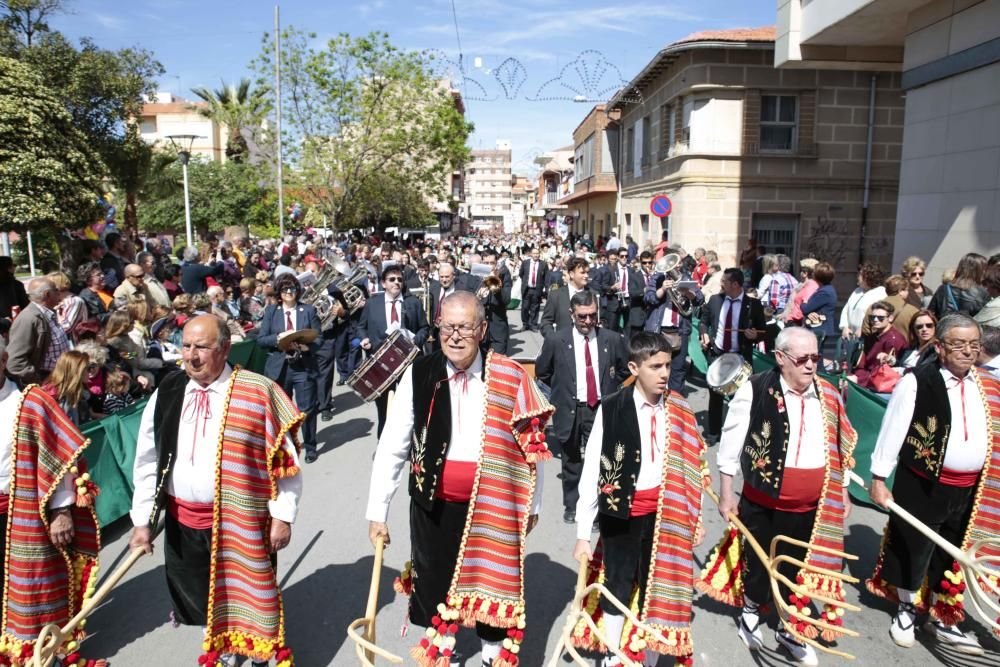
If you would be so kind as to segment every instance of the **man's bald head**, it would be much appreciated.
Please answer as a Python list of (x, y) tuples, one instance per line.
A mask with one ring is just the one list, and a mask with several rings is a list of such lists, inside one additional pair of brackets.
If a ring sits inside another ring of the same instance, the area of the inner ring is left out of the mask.
[(230, 337), (228, 328), (216, 315), (202, 315), (193, 318), (186, 323), (182, 337), (182, 353), (185, 371), (189, 377), (203, 387), (207, 387), (219, 378), (225, 369), (230, 348)]
[(214, 336), (219, 347), (228, 346), (231, 341), (229, 330), (221, 318), (212, 314), (204, 314), (189, 319), (185, 324), (184, 331), (186, 331), (190, 326)]

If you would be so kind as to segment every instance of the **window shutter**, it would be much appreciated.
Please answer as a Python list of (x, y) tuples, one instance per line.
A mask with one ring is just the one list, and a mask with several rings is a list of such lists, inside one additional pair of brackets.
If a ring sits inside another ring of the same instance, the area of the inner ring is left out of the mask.
[(760, 108), (761, 100), (760, 91), (755, 89), (747, 89), (744, 94), (743, 137), (743, 154), (757, 154), (759, 150), (760, 136)]

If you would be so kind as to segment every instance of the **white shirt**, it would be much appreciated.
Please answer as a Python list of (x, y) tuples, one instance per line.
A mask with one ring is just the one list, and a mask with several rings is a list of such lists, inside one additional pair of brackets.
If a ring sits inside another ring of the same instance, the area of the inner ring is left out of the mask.
[(590, 349), (592, 365), (598, 400), (601, 396), (599, 377), (599, 363), (597, 337), (596, 330), (592, 330), (586, 339), (574, 325), (573, 331), (576, 377), (576, 399), (580, 402), (587, 402), (587, 385), (585, 345)]
[[(781, 387), (789, 430), (788, 443), (784, 463), (784, 468), (815, 469), (826, 465), (826, 431), (822, 411), (821, 400), (816, 391), (815, 385), (810, 385), (802, 397), (792, 392), (783, 377), (779, 381)], [(753, 387), (750, 382), (744, 382), (731, 399), (726, 420), (721, 434), (717, 462), (720, 473), (734, 476), (741, 470), (740, 459), (750, 425), (751, 409), (754, 400)], [(772, 446), (776, 448), (781, 444), (772, 439)], [(775, 431), (771, 438), (777, 438), (781, 435)], [(803, 419), (803, 401), (805, 406)]]
[[(985, 464), (988, 447), (987, 418), (984, 403), (972, 371), (966, 374), (965, 378), (959, 379), (946, 369), (941, 368), (940, 372), (945, 382), (951, 415), (951, 425), (943, 467), (958, 472), (971, 472), (981, 470)], [(896, 467), (900, 451), (913, 419), (917, 390), (917, 380), (915, 375), (907, 374), (897, 383), (887, 406), (871, 461), (871, 473), (880, 477), (888, 477)], [(968, 430), (968, 438), (963, 425), (962, 383), (964, 386), (965, 399), (964, 404), (965, 424)]]
[[(0, 424), (5, 425), (0, 430), (0, 494), (8, 495), (10, 490), (11, 473), (12, 465), (13, 440), (15, 433), (14, 425), (18, 407), (22, 394), (12, 380), (6, 379), (0, 387)], [(74, 503), (76, 498), (74, 475), (67, 474), (53, 493), (48, 504), (49, 508), (59, 508), (68, 506)]]
[(734, 299), (723, 294), (724, 301), (721, 308), (714, 341), (715, 346), (720, 350), (724, 349), (724, 338), (728, 315), (730, 309), (735, 308), (732, 316), (731, 329), (729, 333), (731, 337), (731, 344), (730, 351), (735, 352), (739, 352), (739, 342), (740, 316), (742, 304), (745, 295), (742, 291), (739, 296)]
[[(387, 326), (386, 333), (390, 333), (401, 328), (403, 313), (403, 298), (401, 294), (394, 299), (386, 291), (385, 296), (385, 314)], [(396, 303), (397, 319), (394, 323), (391, 316), (393, 303)]]
[(847, 326), (854, 334), (859, 334), (867, 311), (870, 305), (886, 297), (885, 287), (880, 286), (864, 292), (860, 286), (854, 290), (848, 299), (841, 312), (839, 327), (842, 331)]
[[(219, 441), (224, 420), (223, 410), (227, 386), (233, 369), (227, 364), (222, 374), (208, 386), (208, 418), (203, 418), (195, 413), (193, 392), (203, 388), (194, 381), (189, 379), (184, 392), (184, 403), (178, 429), (176, 456), (167, 483), (167, 493), (183, 501), (198, 503), (212, 503), (215, 496), (215, 475)], [(143, 411), (138, 436), (133, 478), (135, 488), (130, 516), (135, 526), (148, 526), (156, 494), (156, 481), (158, 464), (154, 441), (154, 416), (159, 390), (151, 396)], [(269, 501), (269, 510), (272, 517), (290, 523), (295, 521), (303, 483), (301, 474), (277, 480), (278, 494), (276, 499)], [(283, 447), (292, 457), (295, 465), (300, 465), (291, 436), (286, 435)]]
[(538, 278), (537, 274), (538, 266), (539, 262), (533, 259), (529, 259), (528, 282), (528, 287), (536, 287)]
[(583, 289), (577, 288), (571, 283), (567, 283), (567, 287), (569, 300), (571, 300), (576, 293), (583, 291)]
[(1000, 355), (997, 355), (980, 367), (985, 370), (1000, 380)]
[[(662, 395), (655, 406), (650, 407), (640, 389), (636, 387), (632, 393), (640, 432), (640, 469), (635, 487), (636, 491), (658, 488), (661, 482), (667, 428), (665, 406)], [(593, 523), (598, 513), (598, 487), (603, 440), (603, 406), (596, 411), (593, 427), (586, 444), (583, 467), (579, 484), (579, 497), (576, 509), (577, 539), (590, 540)], [(651, 418), (656, 415), (656, 442), (652, 440)]]
[[(297, 330), (297, 306), (290, 309), (283, 306), (282, 309), (282, 323), (286, 331), (293, 331)], [(292, 325), (290, 329), (287, 326), (288, 318), (290, 315)]]
[[(366, 516), (367, 521), (383, 522), (387, 520), (390, 503), (398, 487), (404, 466), (408, 460), (414, 428), (413, 401), (413, 366), (411, 365), (404, 373), (397, 387), (393, 405), (406, 407), (392, 411), (379, 441), (373, 462)], [(479, 462), (482, 444), (484, 406), (486, 386), (482, 379), (483, 363), (482, 355), (478, 355), (467, 370), (468, 384), (464, 391), (461, 379), (452, 379), (447, 382), (450, 400), (451, 420), (451, 440), (445, 458), (452, 461)], [(530, 514), (538, 514), (541, 502), (543, 474), (538, 474)], [(459, 370), (448, 361), (446, 367), (447, 377), (452, 378)], [(421, 424), (417, 427), (423, 429), (425, 425)]]

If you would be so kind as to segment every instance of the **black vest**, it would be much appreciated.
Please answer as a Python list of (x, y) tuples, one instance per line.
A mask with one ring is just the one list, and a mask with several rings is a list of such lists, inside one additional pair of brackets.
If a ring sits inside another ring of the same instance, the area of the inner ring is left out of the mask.
[(789, 424), (780, 382), (780, 372), (778, 368), (753, 375), (749, 378), (753, 391), (750, 422), (740, 459), (744, 483), (772, 498), (779, 498), (783, 478), (784, 463), (788, 447), (789, 433)]
[(633, 397), (635, 389), (633, 384), (605, 397), (601, 400), (603, 428), (602, 452), (598, 483), (598, 510), (601, 514), (626, 519), (630, 516), (630, 510), (641, 465), (641, 436)]
[(930, 363), (918, 366), (912, 371), (917, 381), (917, 389), (913, 417), (903, 444), (899, 459), (900, 464), (926, 477), (937, 480), (941, 472), (951, 428), (951, 414), (946, 385), (938, 363)]
[(177, 453), (177, 440), (185, 388), (189, 379), (185, 373), (170, 373), (162, 381), (157, 390), (157, 399), (154, 411), (154, 443), (158, 464), (154, 504), (150, 519), (150, 527), (154, 529), (158, 522), (159, 515), (163, 508), (166, 495), (166, 482)]
[[(413, 426), (410, 453), (411, 472), (409, 483), (409, 490), (412, 500), (428, 511), (432, 509), (451, 438), (451, 416), (447, 361), (443, 352), (439, 350), (432, 354), (418, 357), (413, 364)], [(483, 369), (485, 374), (486, 358), (483, 354)]]

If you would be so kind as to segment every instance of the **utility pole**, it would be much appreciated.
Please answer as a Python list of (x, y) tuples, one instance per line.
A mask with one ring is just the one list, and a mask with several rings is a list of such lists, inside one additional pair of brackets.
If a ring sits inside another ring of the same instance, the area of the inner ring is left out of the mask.
[(281, 79), (280, 75), (281, 57), (280, 22), (280, 8), (276, 4), (274, 16), (275, 48), (275, 80), (276, 102), (276, 127), (277, 149), (277, 191), (280, 235), (282, 242), (285, 237), (283, 195), (283, 167), (282, 144), (281, 113)]

